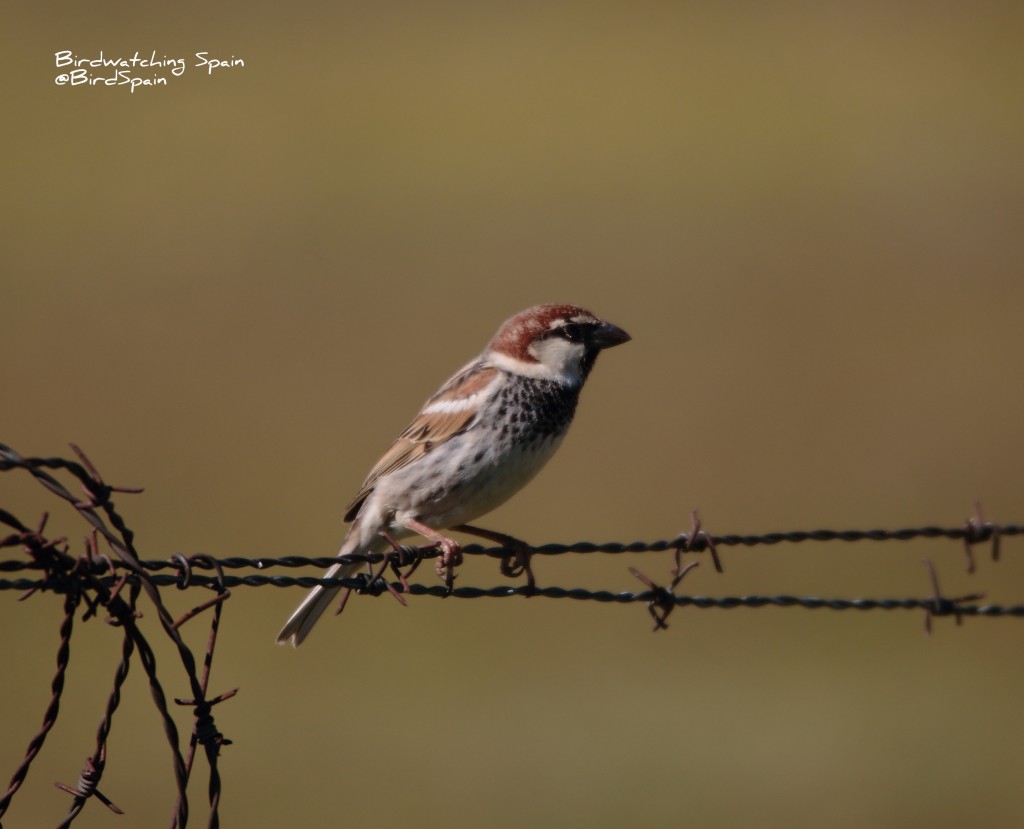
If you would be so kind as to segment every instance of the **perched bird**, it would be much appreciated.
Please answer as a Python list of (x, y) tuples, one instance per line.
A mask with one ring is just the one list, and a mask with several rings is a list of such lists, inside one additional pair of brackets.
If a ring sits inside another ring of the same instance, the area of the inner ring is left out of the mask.
[[(439, 574), (459, 555), (459, 545), (440, 531), (459, 527), (503, 503), (536, 475), (561, 443), (574, 416), (579, 394), (601, 350), (630, 341), (628, 333), (582, 308), (570, 305), (537, 305), (511, 317), (500, 328), (482, 353), (461, 369), (434, 394), (371, 471), (343, 517), (352, 524), (338, 554), (385, 552), (395, 539), (417, 533), (437, 544), (442, 553), (437, 564)], [(277, 642), (300, 645), (341, 588), (318, 586), (312, 589), (278, 634)], [(325, 578), (347, 578), (365, 565), (337, 563), (326, 572)], [(477, 531), (486, 537), (505, 538), (497, 534)]]

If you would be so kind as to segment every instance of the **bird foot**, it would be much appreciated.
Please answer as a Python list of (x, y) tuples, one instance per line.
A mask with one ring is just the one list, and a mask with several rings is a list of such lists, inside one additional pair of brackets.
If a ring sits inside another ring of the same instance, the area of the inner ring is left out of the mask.
[(443, 579), (449, 593), (452, 591), (455, 578), (455, 568), (463, 563), (463, 558), (460, 545), (456, 541), (442, 536), (435, 541), (439, 554), (436, 560), (435, 568), (438, 576)]
[(506, 577), (517, 578), (525, 574), (528, 586), (532, 591), (536, 586), (535, 579), (531, 565), (533, 549), (529, 544), (513, 536), (469, 525), (458, 525), (453, 529), (483, 538), (497, 543), (511, 551), (501, 557), (500, 572)]

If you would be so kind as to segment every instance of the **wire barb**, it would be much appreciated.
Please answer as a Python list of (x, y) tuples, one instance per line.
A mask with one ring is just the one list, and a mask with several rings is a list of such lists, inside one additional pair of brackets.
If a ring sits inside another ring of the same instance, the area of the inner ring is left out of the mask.
[(724, 569), (717, 551), (716, 542), (714, 538), (702, 529), (701, 521), (697, 510), (691, 510), (691, 530), (689, 534), (681, 533), (675, 541), (675, 566), (674, 573), (682, 572), (681, 556), (684, 552), (700, 552), (707, 550), (711, 555), (716, 572), (723, 573)]
[(972, 575), (976, 569), (976, 564), (973, 552), (973, 545), (991, 540), (991, 557), (993, 562), (998, 561), (1000, 556), (1000, 540), (1001, 528), (996, 525), (984, 521), (980, 502), (975, 502), (971, 516), (964, 525), (963, 532), (964, 551), (967, 563), (967, 572)]
[[(74, 787), (58, 782), (54, 783), (55, 787), (74, 796), (76, 800), (83, 802), (93, 796), (114, 813), (123, 816), (123, 811), (101, 792), (97, 788), (102, 772), (105, 761), (105, 746), (101, 758), (98, 762), (91, 757), (85, 758), (85, 765), (79, 777), (78, 784)], [(70, 821), (65, 820), (65, 825)]]
[(689, 571), (697, 567), (700, 562), (691, 562), (685, 566), (676, 568), (674, 578), (668, 587), (663, 587), (656, 584), (651, 579), (635, 568), (629, 567), (629, 572), (636, 578), (649, 587), (653, 595), (647, 605), (647, 609), (655, 622), (653, 632), (660, 630), (667, 630), (667, 618), (679, 603), (679, 599), (673, 591)]
[[(963, 624), (963, 605), (968, 602), (978, 601), (983, 598), (985, 594), (981, 592), (972, 593), (957, 597), (949, 598), (942, 596), (936, 571), (930, 559), (926, 558), (921, 561), (927, 569), (932, 589), (931, 605), (925, 605), (925, 630), (926, 636), (930, 637), (932, 633), (932, 617), (954, 615), (958, 626)], [(974, 572), (970, 568), (967, 572)]]

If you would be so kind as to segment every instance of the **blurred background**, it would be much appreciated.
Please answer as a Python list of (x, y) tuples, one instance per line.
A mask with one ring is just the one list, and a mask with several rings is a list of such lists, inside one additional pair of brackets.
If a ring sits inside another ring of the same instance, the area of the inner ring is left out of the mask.
[[(697, 507), (712, 533), (961, 524), (978, 498), (992, 521), (1021, 522), (1024, 199), (1023, 10), (1019, 3), (943, 3), (897, 8), (885, 3), (421, 3), (251, 4), (244, 14), (207, 4), (61, 3), (9, 8), (1, 79), (8, 115), (1, 222), (0, 439), (27, 455), (62, 455), (77, 441), (112, 483), (145, 486), (145, 494), (117, 498), (143, 554), (333, 555), (343, 535), (342, 511), (374, 461), (437, 385), (481, 347), (505, 317), (538, 301), (581, 303), (630, 331), (635, 341), (601, 357), (563, 450), (530, 488), (480, 523), (538, 543), (671, 538)], [(225, 735), (222, 825), (611, 826), (672, 821), (702, 826), (1010, 826), (1024, 822), (1020, 772), (1023, 623), (1008, 619), (941, 620), (926, 640), (922, 613), (680, 609), (657, 636), (643, 607), (542, 600), (355, 599), (296, 652), (272, 640), (303, 591), (238, 588), (227, 604), (210, 691), (242, 690), (215, 713)], [(924, 597), (931, 593), (921, 558), (933, 560), (947, 595), (983, 590), (994, 603), (1024, 600), (1023, 542), (1007, 538), (999, 564), (979, 549), (979, 572), (969, 577), (957, 542), (726, 549), (724, 576), (704, 562), (683, 584), (687, 593)], [(61, 717), (4, 825), (56, 825), (71, 802), (52, 782), (74, 783), (92, 742), (119, 653), (118, 634), (96, 621), (77, 625)], [(119, 820), (92, 802), (76, 826), (167, 826), (174, 801), (170, 756), (139, 665), (133, 667), (114, 726), (102, 790), (128, 813)], [(7, 781), (43, 715), (53, 673), (61, 597), (0, 595), (5, 644), (0, 772)], [(54, 53), (188, 57), (190, 68), (163, 88), (55, 86)], [(539, 584), (638, 590), (627, 564), (664, 580), (670, 556), (543, 558), (535, 566)], [(86, 526), (24, 475), (0, 475), (0, 504), (29, 523), (51, 508), (53, 527), (79, 545)], [(158, 664), (169, 696), (189, 696), (173, 654), (162, 648)], [(460, 585), (501, 584), (493, 561), (468, 561)], [(197, 51), (246, 63), (208, 75), (193, 66)], [(203, 766), (197, 768), (193, 823), (204, 824)], [(206, 629), (197, 621), (188, 637), (201, 650)], [(181, 611), (203, 595), (168, 596)]]

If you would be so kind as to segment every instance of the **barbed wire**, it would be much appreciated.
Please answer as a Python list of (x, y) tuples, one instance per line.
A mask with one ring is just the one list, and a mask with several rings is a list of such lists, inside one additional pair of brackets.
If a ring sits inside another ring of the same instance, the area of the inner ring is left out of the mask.
[[(404, 595), (462, 599), (528, 597), (645, 605), (657, 631), (667, 628), (667, 618), (676, 607), (719, 608), (799, 607), (803, 609), (924, 611), (928, 633), (934, 617), (1001, 617), (1024, 618), (1024, 604), (977, 604), (983, 593), (948, 598), (941, 593), (934, 567), (925, 559), (932, 592), (924, 598), (827, 598), (785, 595), (715, 597), (677, 594), (676, 589), (697, 561), (683, 564), (683, 555), (708, 553), (719, 572), (723, 569), (719, 548), (840, 541), (846, 543), (948, 539), (962, 542), (968, 573), (976, 570), (974, 546), (988, 542), (993, 561), (999, 560), (1002, 538), (1024, 534), (1024, 525), (986, 522), (976, 504), (972, 517), (960, 526), (838, 531), (829, 529), (745, 535), (712, 535), (703, 530), (694, 512), (690, 531), (667, 540), (539, 545), (525, 550), (467, 544), (461, 553), (500, 559), (505, 575), (527, 573), (528, 584), (485, 587), (409, 583), (408, 577), (421, 561), (438, 555), (434, 546), (410, 547), (395, 544), (393, 552), (332, 557), (282, 556), (272, 557), (189, 555), (175, 554), (165, 559), (141, 560), (134, 546), (134, 535), (112, 502), (113, 493), (136, 493), (140, 489), (108, 486), (82, 451), (72, 444), (78, 461), (60, 457), (26, 458), (0, 443), (0, 471), (22, 470), (71, 506), (92, 526), (81, 555), (71, 555), (67, 539), (46, 537), (46, 513), (34, 528), (0, 508), (0, 522), (14, 531), (0, 540), (0, 549), (20, 548), (28, 557), (0, 559), (0, 572), (27, 575), (0, 579), (0, 591), (22, 591), (21, 599), (45, 589), (65, 596), (55, 675), (43, 721), (0, 800), (0, 819), (5, 814), (57, 720), (76, 614), (84, 604), (83, 622), (106, 610), (106, 622), (122, 631), (123, 643), (110, 694), (97, 729), (95, 745), (75, 786), (55, 784), (74, 798), (61, 827), (68, 827), (92, 797), (119, 814), (121, 810), (98, 788), (105, 768), (107, 741), (130, 663), (137, 656), (145, 671), (172, 756), (177, 794), (171, 827), (185, 829), (189, 815), (188, 787), (196, 756), (202, 747), (208, 770), (209, 826), (218, 827), (221, 786), (218, 762), (221, 747), (231, 744), (215, 726), (212, 708), (237, 693), (236, 688), (210, 698), (208, 687), (223, 606), (232, 588), (273, 586), (277, 588), (335, 586), (375, 597), (388, 593), (404, 604)], [(634, 567), (627, 568), (647, 589), (633, 592), (535, 585), (528, 557), (572, 554), (615, 555), (672, 551), (674, 565), (666, 584), (659, 584)], [(140, 628), (138, 604), (144, 594), (155, 611), (162, 630), (176, 650), (191, 697), (173, 702), (193, 709), (192, 731), (184, 751), (158, 675), (153, 649)], [(341, 579), (273, 574), (227, 575), (227, 570), (316, 567), (325, 568), (338, 563), (366, 563), (369, 573)], [(214, 593), (175, 621), (161, 599), (161, 588), (203, 588)], [(180, 627), (209, 610), (210, 627), (201, 667), (179, 634)], [(51, 472), (66, 472), (83, 487), (85, 498), (74, 496)], [(99, 552), (101, 539), (114, 555)], [(389, 567), (396, 579), (384, 578)]]
[[(0, 509), (0, 522), (15, 531), (0, 540), (0, 548), (20, 547), (45, 574), (42, 585), (30, 587), (23, 599), (39, 589), (49, 589), (65, 595), (65, 614), (60, 630), (57, 672), (51, 686), (51, 700), (39, 731), (30, 741), (26, 754), (0, 799), (0, 819), (5, 815), (56, 721), (68, 663), (74, 616), (82, 602), (86, 605), (83, 621), (97, 615), (101, 607), (107, 611), (105, 622), (122, 630), (123, 641), (121, 659), (115, 670), (114, 685), (97, 730), (96, 749), (87, 760), (76, 786), (57, 785), (74, 796), (71, 808), (60, 825), (67, 828), (93, 797), (117, 813), (121, 810), (98, 789), (105, 768), (107, 739), (131, 658), (137, 653), (148, 679), (153, 700), (161, 718), (173, 762), (177, 794), (171, 829), (185, 829), (189, 814), (188, 786), (197, 746), (202, 746), (208, 764), (209, 827), (218, 827), (221, 784), (217, 764), (221, 746), (231, 743), (215, 728), (211, 708), (235, 692), (208, 698), (207, 689), (223, 601), (229, 594), (226, 588), (217, 585), (217, 599), (202, 604), (175, 622), (164, 604), (159, 589), (142, 566), (134, 544), (134, 536), (110, 498), (116, 492), (137, 492), (141, 489), (108, 486), (83, 452), (71, 444), (80, 462), (62, 458), (23, 458), (7, 445), (0, 444), (0, 471), (24, 469), (54, 495), (72, 505), (93, 529), (80, 556), (69, 555), (67, 538), (46, 538), (47, 513), (33, 529), (5, 510)], [(181, 751), (177, 727), (167, 705), (166, 696), (156, 672), (156, 660), (148, 640), (139, 627), (136, 605), (142, 591), (146, 594), (165, 634), (175, 646), (192, 698), (174, 700), (177, 704), (193, 708), (193, 726), (187, 758)], [(206, 609), (212, 608), (210, 632), (202, 670), (198, 669), (195, 657), (180, 635), (179, 627)], [(46, 470), (64, 470), (83, 487), (85, 498), (78, 498)], [(100, 537), (117, 557), (118, 568), (109, 555), (99, 552)], [(115, 581), (96, 574), (105, 570), (112, 575), (122, 571)]]

